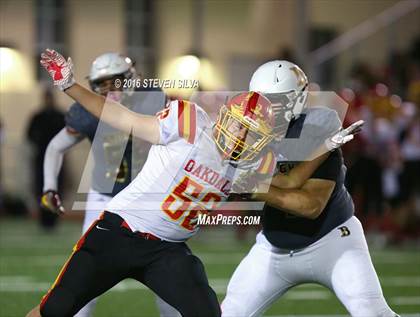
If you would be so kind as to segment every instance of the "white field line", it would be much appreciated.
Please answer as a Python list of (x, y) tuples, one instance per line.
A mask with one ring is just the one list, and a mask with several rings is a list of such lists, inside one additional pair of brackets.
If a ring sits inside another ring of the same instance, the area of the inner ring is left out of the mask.
[(405, 250), (403, 249), (399, 251), (394, 249), (374, 249), (370, 250), (370, 254), (374, 257), (379, 257), (377, 258), (383, 257), (387, 258), (390, 257), (396, 257), (405, 256), (407, 255), (417, 257), (415, 258), (420, 259), (420, 249), (418, 248), (414, 248), (409, 250)]
[[(194, 254), (199, 257), (203, 262), (205, 264), (225, 264), (238, 263), (246, 256), (247, 252), (243, 253), (239, 252), (227, 253), (205, 252), (198, 252)], [(418, 260), (418, 264), (420, 265), (420, 256), (414, 252), (411, 254), (404, 253), (397, 256), (394, 251), (389, 255), (387, 255), (382, 253), (376, 257), (373, 257), (373, 263), (384, 264), (403, 264), (412, 263)]]
[(420, 276), (392, 276), (388, 277), (379, 277), (381, 284), (381, 285), (389, 287), (409, 287), (407, 286), (416, 287), (420, 287)]
[(48, 242), (48, 244), (42, 243), (38, 244), (31, 242), (33, 244), (29, 245), (28, 246), (28, 241), (24, 241), (24, 242), (18, 244), (8, 243), (4, 243), (0, 240), (0, 251), (4, 244), (5, 245), (7, 249), (19, 250), (20, 249), (26, 250), (30, 249), (31, 251), (33, 250), (37, 250), (37, 252), (41, 252), (45, 249), (45, 252), (60, 252), (68, 250), (69, 254), (70, 254), (73, 246), (77, 240), (78, 239), (72, 239), (68, 246), (68, 248), (62, 246), (63, 242), (56, 241), (55, 243), (51, 242)]
[(20, 256), (18, 255), (8, 256), (0, 258), (0, 266), (11, 265), (17, 265), (21, 264), (27, 266), (27, 265), (34, 266), (57, 266), (64, 265), (65, 262), (70, 255), (70, 253), (66, 255), (64, 254), (47, 255), (43, 256), (39, 255), (24, 256), (26, 255)]
[[(0, 292), (6, 293), (21, 292), (46, 292), (51, 285), (52, 282), (36, 281), (30, 276), (18, 276), (0, 276)], [(309, 290), (306, 288), (298, 288), (287, 293), (284, 297), (285, 300), (294, 300), (298, 301), (303, 300), (327, 300), (332, 298), (334, 296), (326, 289)], [(121, 282), (110, 290), (112, 292), (123, 292), (133, 290), (147, 290), (147, 287), (137, 281), (128, 279)], [(407, 305), (412, 306), (420, 306), (420, 297), (416, 296), (398, 296), (389, 298), (390, 303), (394, 305), (403, 306)], [(228, 282), (228, 279), (210, 279), (209, 282), (217, 294), (221, 295), (225, 294)]]
[[(47, 242), (56, 243), (57, 240), (64, 241), (76, 242), (78, 238), (82, 235), (82, 224), (70, 223), (71, 227), (59, 227), (57, 231), (53, 234), (47, 234), (39, 230), (37, 226), (32, 227), (28, 229), (24, 227), (1, 225), (0, 223), (0, 245), (9, 245), (12, 243), (36, 242), (37, 239), (42, 242)], [(214, 232), (210, 232), (204, 231), (198, 234), (194, 239), (197, 242), (204, 241), (208, 242), (208, 238), (218, 242), (223, 241), (223, 245), (218, 246), (222, 249), (227, 248), (235, 248), (239, 245), (231, 232), (225, 232), (225, 230), (220, 230), (220, 232), (214, 230)], [(411, 255), (410, 253), (417, 252), (417, 258), (420, 259), (420, 245), (417, 244), (409, 249), (405, 248), (401, 248), (401, 250), (394, 248), (390, 249), (374, 248), (375, 247), (370, 248), (370, 253), (374, 256), (388, 256), (397, 257), (407, 255)], [(250, 242), (251, 245), (255, 240), (255, 234), (254, 237)]]
[[(374, 264), (396, 264), (417, 263), (420, 265), (420, 249), (406, 250), (377, 250), (373, 249), (371, 252)], [(79, 232), (72, 230), (66, 230), (63, 227), (63, 231), (58, 232), (55, 237), (51, 237), (43, 235), (40, 236), (40, 243), (31, 243), (30, 249), (41, 250), (63, 250), (62, 244), (70, 241), (69, 250), (70, 255), (72, 245), (76, 242), (79, 237)], [(20, 247), (27, 248), (27, 241), (33, 241), (39, 235), (39, 231), (34, 229), (33, 232), (22, 231), (16, 232), (16, 229), (10, 230), (5, 226), (1, 229), (0, 240), (0, 249), (3, 244), (9, 248), (13, 247), (18, 248)], [(202, 262), (213, 264), (234, 263), (239, 262), (248, 251), (243, 253), (237, 252), (232, 253), (220, 252), (205, 252), (196, 254), (200, 257), (201, 255), (208, 260)], [(214, 244), (219, 244), (220, 249), (225, 250), (233, 249), (237, 247), (236, 242), (225, 241), (220, 245), (220, 240), (216, 239)]]
[(372, 259), (373, 264), (391, 264), (389, 265), (399, 264), (404, 265), (402, 264), (416, 263), (420, 266), (420, 258), (415, 255), (414, 250), (412, 255), (405, 254), (397, 257), (393, 257), (392, 255), (388, 256), (373, 256)]
[[(16, 262), (17, 264), (20, 262), (30, 263), (34, 265), (60, 265), (67, 259), (70, 254), (70, 250), (68, 254), (37, 255), (13, 255), (5, 256), (0, 258), (0, 264), (6, 264), (10, 262)], [(223, 252), (219, 253), (213, 252), (198, 252), (194, 254), (197, 255), (205, 265), (218, 264), (238, 264), (245, 257), (246, 253), (239, 252), (227, 253)], [(411, 255), (406, 254), (398, 256), (392, 253), (387, 256), (383, 254), (373, 259), (374, 264), (399, 264), (413, 263), (413, 260), (416, 260), (417, 254), (414, 253)], [(28, 257), (30, 261), (27, 261)]]
[(397, 297), (391, 297), (390, 299), (390, 303), (394, 305), (400, 305), (398, 306), (407, 305), (411, 305), (420, 306), (420, 296), (399, 296)]
[[(389, 287), (420, 287), (420, 277), (395, 276), (393, 277), (387, 277), (381, 278), (381, 285)], [(0, 276), (0, 289), (3, 288), (7, 290), (6, 286), (7, 287), (11, 285), (11, 290), (14, 286), (12, 285), (18, 285), (28, 283), (34, 283), (32, 276), (19, 276)], [(218, 289), (220, 293), (224, 293), (226, 289), (229, 279), (210, 279), (211, 284), (214, 288)], [(310, 292), (314, 292), (323, 287), (318, 284), (310, 283), (312, 284), (303, 284), (299, 286), (298, 291), (302, 292), (302, 290), (313, 290)], [(127, 280), (124, 282), (131, 282), (131, 280)], [(132, 281), (136, 284), (138, 282)]]
[[(51, 285), (51, 283), (45, 282), (37, 282), (30, 279), (30, 277), (14, 276), (16, 277), (9, 277), (6, 279), (0, 278), (0, 292), (8, 293), (17, 292), (38, 292), (47, 291)], [(301, 291), (297, 290), (285, 295), (284, 299), (293, 300), (300, 300), (304, 299), (309, 300), (322, 300), (329, 299), (331, 296), (329, 292), (325, 290), (314, 290), (316, 291), (306, 290)], [(110, 291), (113, 292), (123, 292), (133, 290), (148, 290), (146, 286), (134, 280), (125, 280), (113, 287)], [(227, 279), (209, 279), (210, 284), (217, 294), (221, 295), (225, 294), (228, 281)]]
[[(415, 287), (420, 288), (420, 276), (393, 276), (391, 277), (379, 277), (382, 286), (386, 286), (390, 288), (393, 287)], [(321, 284), (310, 283), (299, 285), (299, 289), (292, 289), (299, 291), (303, 288), (308, 289), (314, 289), (323, 288)], [(215, 285), (217, 286), (223, 284), (227, 285), (229, 279), (210, 279), (214, 284), (210, 283), (211, 285)], [(419, 303), (420, 305), (420, 300)]]
[[(27, 256), (25, 255), (14, 255), (0, 258), (0, 266), (5, 267), (8, 265), (19, 266), (20, 263), (23, 266), (39, 266), (56, 267), (58, 268), (62, 266), (68, 258), (69, 254), (57, 254), (48, 256), (34, 255)], [(239, 264), (244, 255), (239, 252), (234, 253), (218, 255), (214, 253), (198, 253), (198, 255), (206, 265), (221, 264), (219, 265), (228, 264)], [(420, 287), (420, 276), (412, 275), (414, 276), (379, 276), (382, 286), (391, 287)], [(306, 284), (305, 287), (309, 288), (318, 287), (315, 284)]]
[[(63, 264), (71, 253), (65, 254), (43, 255), (45, 256), (37, 255), (13, 255), (2, 257), (0, 259), (0, 265), (5, 265), (9, 263), (16, 264), (22, 263), (26, 265), (29, 263), (32, 265), (49, 266), (54, 266)], [(202, 261), (205, 264), (211, 265), (212, 264), (239, 264), (245, 255), (242, 253), (237, 252), (237, 253), (224, 254), (202, 253), (195, 253)]]

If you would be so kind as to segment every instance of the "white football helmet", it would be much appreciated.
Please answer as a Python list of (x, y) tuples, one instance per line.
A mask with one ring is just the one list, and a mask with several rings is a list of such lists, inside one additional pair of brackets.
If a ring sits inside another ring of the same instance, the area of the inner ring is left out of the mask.
[(105, 53), (97, 57), (92, 64), (89, 76), (88, 77), (89, 83), (92, 89), (93, 90), (99, 93), (99, 89), (98, 84), (102, 81), (115, 77), (119, 76), (123, 79), (124, 78), (133, 78), (137, 76), (132, 60), (128, 57), (118, 53), (111, 52), (109, 53)]
[(279, 128), (284, 127), (284, 120), (288, 123), (291, 119), (300, 115), (304, 108), (306, 103), (308, 92), (308, 80), (304, 72), (296, 64), (283, 60), (274, 60), (263, 64), (253, 73), (249, 87), (250, 91), (260, 92), (272, 102), (273, 109), (277, 118), (276, 125)]

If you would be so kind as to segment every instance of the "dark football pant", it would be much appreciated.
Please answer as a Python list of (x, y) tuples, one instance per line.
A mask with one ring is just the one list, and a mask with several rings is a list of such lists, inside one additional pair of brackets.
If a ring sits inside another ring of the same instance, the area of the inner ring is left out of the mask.
[(105, 292), (124, 279), (133, 278), (146, 285), (165, 301), (176, 309), (184, 316), (220, 316), (221, 314), (216, 295), (209, 285), (203, 265), (199, 259), (193, 255), (185, 243), (173, 243), (159, 240), (145, 239), (122, 225), (125, 221), (116, 214), (105, 212), (90, 228), (74, 247), (72, 255), (64, 266), (49, 292), (43, 298), (40, 305), (41, 315), (45, 317), (65, 317), (74, 315), (91, 300)]

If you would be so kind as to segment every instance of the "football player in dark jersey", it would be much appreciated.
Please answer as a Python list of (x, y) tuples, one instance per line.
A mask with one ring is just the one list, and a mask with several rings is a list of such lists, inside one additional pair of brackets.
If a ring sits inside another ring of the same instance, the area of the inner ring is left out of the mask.
[[(85, 213), (82, 232), (85, 233), (94, 221), (99, 217), (105, 206), (111, 199), (131, 182), (131, 176), (136, 174), (142, 168), (151, 144), (137, 140), (133, 142), (131, 137), (101, 122), (78, 103), (74, 103), (70, 108), (65, 117), (66, 125), (51, 141), (48, 145), (44, 160), (44, 192), (41, 202), (42, 206), (56, 213), (63, 213), (64, 209), (57, 188), (57, 180), (62, 164), (64, 154), (78, 143), (87, 138), (92, 143), (91, 152), (95, 163), (93, 167), (90, 187), (85, 206)], [(115, 99), (125, 98), (124, 104), (129, 105), (132, 110), (144, 114), (153, 115), (162, 109), (165, 104), (165, 95), (159, 90), (155, 90), (139, 88), (130, 90), (142, 91), (142, 94), (132, 94), (127, 89), (123, 89), (124, 80), (132, 80), (130, 87), (134, 86), (135, 80), (140, 80), (130, 58), (118, 53), (110, 52), (98, 56), (92, 64), (88, 78), (91, 89), (99, 94)], [(178, 316), (178, 312), (158, 297), (156, 297), (157, 303), (161, 316)], [(91, 315), (96, 303), (96, 299), (90, 302), (77, 313), (75, 317), (86, 317)], [(116, 87), (115, 80), (120, 80), (120, 87)], [(135, 161), (131, 160), (133, 151), (135, 151)], [(127, 100), (130, 96), (133, 100)]]
[[(346, 169), (341, 152), (337, 147), (341, 137), (348, 138), (361, 123), (355, 123), (338, 138), (327, 138), (342, 125), (335, 111), (321, 107), (305, 109), (308, 82), (304, 73), (298, 66), (286, 61), (271, 61), (259, 67), (251, 79), (250, 90), (261, 92), (273, 102), (279, 102), (278, 114), (289, 121), (285, 139), (275, 145), (278, 154), (277, 173), (274, 177), (267, 193), (258, 193), (254, 195), (255, 199), (266, 201), (266, 205), (262, 231), (257, 235), (255, 244), (236, 269), (229, 283), (226, 296), (222, 304), (222, 316), (230, 317), (243, 316), (260, 316), (274, 302), (294, 286), (305, 283), (318, 283), (330, 289), (338, 298), (352, 316), (369, 317), (393, 317), (397, 316), (386, 303), (379, 281), (371, 260), (361, 224), (354, 214), (353, 202), (344, 185)], [(302, 161), (323, 144), (329, 151), (314, 160), (312, 164), (298, 164), (292, 161)]]

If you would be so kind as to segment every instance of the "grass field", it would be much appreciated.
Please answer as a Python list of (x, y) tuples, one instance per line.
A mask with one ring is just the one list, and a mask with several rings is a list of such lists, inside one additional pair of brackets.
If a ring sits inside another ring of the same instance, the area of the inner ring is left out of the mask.
[[(0, 228), (0, 316), (8, 317), (23, 316), (31, 307), (35, 306), (54, 280), (61, 266), (67, 258), (74, 243), (80, 235), (81, 223), (64, 221), (55, 234), (43, 234), (32, 220), (9, 220), (1, 219)], [(388, 302), (395, 311), (403, 315), (412, 316), (420, 316), (420, 250), (403, 250), (395, 249), (372, 250), (372, 256)], [(204, 230), (188, 243), (192, 249), (204, 262), (210, 282), (221, 300), (224, 296), (228, 280), (237, 264), (250, 248), (253, 234), (249, 233), (249, 242), (236, 242), (231, 231), (224, 229), (213, 229)], [(288, 293), (267, 312), (265, 316), (283, 316), (290, 315), (321, 316), (346, 315), (346, 311), (330, 291), (318, 285), (309, 284), (297, 287)], [(135, 281), (126, 280), (115, 287), (100, 298), (94, 315), (104, 317), (158, 316), (154, 303), (154, 298), (150, 291)]]

